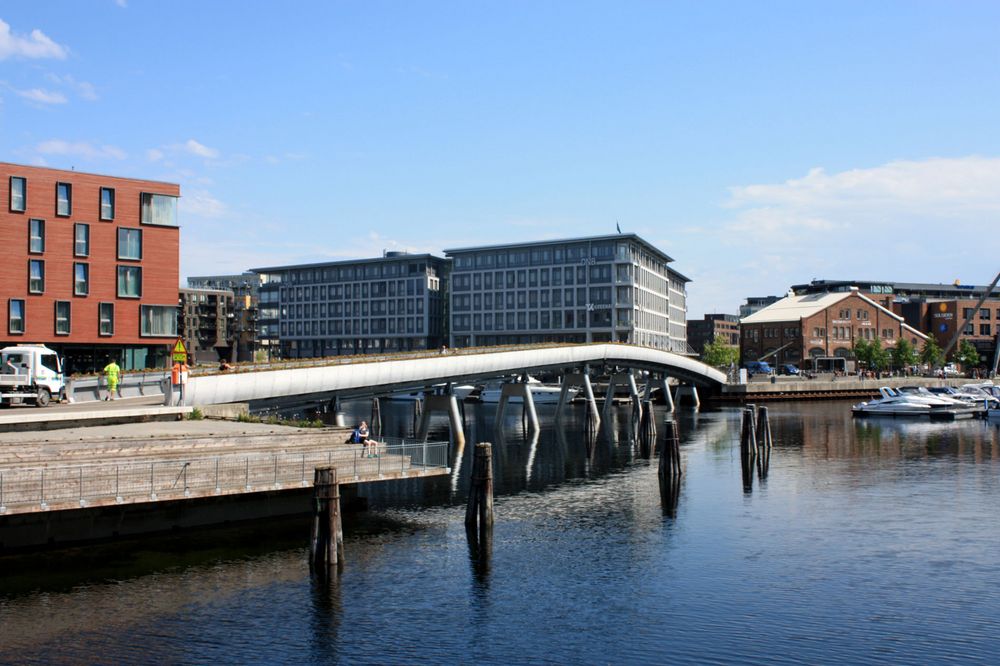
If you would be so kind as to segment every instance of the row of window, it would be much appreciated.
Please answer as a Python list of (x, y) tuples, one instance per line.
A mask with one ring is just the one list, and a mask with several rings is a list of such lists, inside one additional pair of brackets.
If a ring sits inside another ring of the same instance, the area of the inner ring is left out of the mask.
[[(118, 229), (117, 248), (117, 257), (121, 260), (142, 260), (142, 229), (121, 227)], [(45, 220), (39, 219), (30, 219), (28, 236), (29, 242), (29, 254), (44, 254), (46, 250), (46, 237)], [(90, 225), (85, 223), (75, 223), (74, 228), (74, 245), (73, 254), (77, 257), (88, 257), (90, 253)]]
[[(149, 193), (140, 193), (140, 220), (142, 224), (165, 226), (178, 226), (177, 222), (176, 197)], [(28, 179), (12, 175), (9, 180), (9, 210), (13, 212), (24, 213), (26, 209)], [(55, 192), (55, 216), (68, 217), (73, 214), (73, 200), (72, 183), (57, 182)], [(115, 189), (101, 186), (99, 198), (99, 220), (112, 222), (115, 218)]]
[(616, 326), (631, 326), (633, 318), (631, 310), (617, 310), (617, 316), (613, 317), (612, 310), (567, 310), (569, 311), (511, 312), (494, 314), (454, 315), (452, 321), (453, 331), (494, 331), (534, 329), (606, 328), (611, 327), (613, 319)]
[[(838, 319), (845, 320), (850, 320), (852, 317), (852, 310), (849, 308), (839, 310)], [(861, 320), (869, 320), (869, 314), (868, 310), (858, 309), (856, 311), (856, 319)]]
[[(978, 315), (981, 320), (991, 320), (991, 310), (988, 308), (979, 308)], [(974, 308), (963, 308), (963, 319), (971, 319), (974, 315)], [(996, 308), (996, 319), (1000, 320), (1000, 308)]]
[[(172, 306), (140, 305), (140, 335), (154, 337), (172, 337), (177, 335), (176, 308)], [(24, 299), (10, 299), (8, 305), (8, 334), (21, 335), (25, 333), (26, 311), (26, 303)], [(55, 301), (54, 306), (54, 331), (56, 335), (70, 335), (72, 331), (72, 301)], [(115, 321), (115, 303), (101, 302), (98, 306), (98, 334), (105, 337), (114, 335)]]
[[(452, 275), (452, 290), (456, 292), (472, 290), (534, 287), (539, 286), (555, 286), (579, 284), (593, 283), (610, 283), (612, 279), (612, 264), (540, 269), (481, 272)], [(619, 282), (633, 282), (632, 265), (618, 265), (614, 274)]]
[[(988, 336), (992, 335), (991, 328), (991, 324), (984, 324), (980, 323), (979, 326), (979, 335), (984, 336)], [(968, 335), (974, 335), (974, 324), (970, 322), (965, 327), (963, 330), (963, 334)]]
[[(119, 265), (117, 269), (117, 296), (123, 298), (139, 298), (142, 294), (142, 268), (138, 266)], [(43, 294), (45, 290), (45, 261), (31, 258), (28, 262), (28, 292), (32, 294)], [(78, 296), (86, 296), (90, 294), (89, 263), (75, 262), (73, 266), (73, 295)]]

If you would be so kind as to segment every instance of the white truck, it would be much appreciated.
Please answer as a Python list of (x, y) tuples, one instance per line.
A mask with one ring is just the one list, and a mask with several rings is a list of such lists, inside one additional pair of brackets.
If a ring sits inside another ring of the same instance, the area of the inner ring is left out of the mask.
[(65, 380), (63, 375), (61, 361), (56, 352), (42, 345), (17, 345), (0, 349), (0, 407), (21, 404), (34, 404), (40, 407), (46, 407), (53, 398), (62, 399), (65, 393)]

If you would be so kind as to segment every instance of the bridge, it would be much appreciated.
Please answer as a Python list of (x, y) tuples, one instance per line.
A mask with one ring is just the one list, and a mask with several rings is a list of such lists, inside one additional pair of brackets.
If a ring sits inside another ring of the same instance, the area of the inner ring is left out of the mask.
[(520, 398), (525, 404), (531, 424), (537, 429), (537, 419), (531, 394), (524, 382), (529, 372), (556, 372), (563, 376), (563, 388), (557, 415), (561, 412), (572, 386), (581, 386), (594, 417), (600, 419), (590, 379), (591, 369), (612, 368), (605, 410), (618, 383), (626, 386), (638, 410), (641, 402), (633, 372), (638, 370), (648, 374), (645, 401), (649, 399), (655, 381), (659, 380), (669, 403), (674, 404), (666, 380), (672, 377), (685, 383), (697, 401), (696, 387), (719, 388), (727, 382), (724, 374), (696, 360), (666, 351), (623, 344), (558, 345), (498, 350), (484, 349), (375, 360), (357, 359), (351, 364), (334, 360), (312, 366), (219, 373), (192, 377), (186, 387), (182, 405), (194, 406), (238, 402), (250, 402), (283, 398), (327, 396), (335, 405), (338, 399), (376, 397), (404, 391), (426, 391), (421, 433), (426, 434), (427, 419), (431, 411), (445, 411), (450, 415), (454, 438), (462, 438), (457, 403), (452, 391), (453, 384), (518, 376), (522, 380), (505, 385), (498, 409), (500, 417), (509, 398)]

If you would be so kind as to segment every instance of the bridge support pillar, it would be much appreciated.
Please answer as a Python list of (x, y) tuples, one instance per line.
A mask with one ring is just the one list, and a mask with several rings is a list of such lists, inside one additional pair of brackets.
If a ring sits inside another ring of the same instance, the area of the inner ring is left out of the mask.
[(612, 374), (610, 377), (604, 405), (604, 414), (608, 412), (613, 404), (615, 390), (619, 382), (627, 385), (631, 402), (633, 406), (633, 411), (638, 412), (641, 416), (641, 404), (636, 382), (632, 371), (626, 371), (628, 372)]
[(332, 568), (342, 569), (344, 558), (344, 544), (341, 518), (339, 485), (337, 479), (337, 469), (333, 467), (321, 467), (314, 470), (314, 494), (315, 502), (314, 517), (310, 547), (310, 567), (325, 573)]
[(528, 421), (529, 427), (532, 431), (538, 431), (540, 427), (538, 418), (532, 394), (524, 376), (520, 382), (504, 384), (501, 389), (501, 394), (496, 415), (495, 423), (498, 427), (502, 425), (506, 408), (510, 397), (521, 397)]
[(453, 442), (460, 447), (465, 446), (464, 426), (459, 409), (456, 395), (435, 395), (425, 392), (423, 403), (423, 407), (418, 435), (419, 439), (426, 440), (428, 435), (430, 416), (433, 411), (448, 413)]
[(346, 427), (346, 415), (344, 411), (339, 397), (335, 397), (329, 401), (329, 410), (334, 413), (334, 425), (338, 427)]
[(600, 411), (597, 406), (592, 384), (589, 375), (586, 371), (579, 373), (567, 374), (563, 377), (562, 386), (559, 402), (556, 409), (555, 417), (557, 421), (561, 418), (568, 396), (569, 389), (577, 386), (582, 387), (588, 408), (588, 420), (592, 421), (596, 421), (594, 428), (599, 427), (600, 419)]
[(669, 383), (669, 377), (664, 377), (662, 381), (662, 388), (663, 394), (667, 407), (667, 413), (673, 412), (675, 408), (674, 401)]
[(674, 396), (675, 404), (681, 405), (685, 396), (689, 397), (695, 409), (700, 408), (700, 401), (696, 387), (692, 385), (691, 386), (679, 385)]

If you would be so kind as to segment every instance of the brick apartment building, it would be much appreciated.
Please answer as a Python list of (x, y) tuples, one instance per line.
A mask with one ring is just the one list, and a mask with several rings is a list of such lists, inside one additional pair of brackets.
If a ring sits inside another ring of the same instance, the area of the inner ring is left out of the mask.
[(176, 338), (179, 273), (179, 231), (176, 214), (179, 185), (5, 163), (0, 163), (0, 240), (7, 259), (0, 265), (0, 289), (3, 299), (0, 344), (43, 343), (65, 356), (67, 372), (86, 372), (104, 365), (107, 358), (114, 358), (126, 369), (164, 366), (171, 345)]
[(687, 325), (687, 342), (698, 355), (703, 355), (705, 345), (714, 341), (720, 335), (729, 345), (738, 346), (740, 339), (740, 319), (737, 315), (725, 314), (707, 314), (700, 320), (688, 320)]
[(222, 360), (232, 360), (233, 346), (236, 342), (234, 334), (234, 293), (228, 290), (180, 288), (179, 295), (178, 334), (183, 340), (188, 353), (195, 363), (216, 363)]
[(829, 357), (852, 358), (855, 340), (862, 339), (869, 342), (878, 338), (884, 348), (893, 348), (898, 340), (906, 338), (917, 348), (921, 348), (927, 336), (906, 323), (901, 317), (855, 289), (850, 291), (801, 294), (792, 294), (741, 320), (741, 358), (743, 363), (763, 359), (773, 364), (801, 364), (804, 360)]

